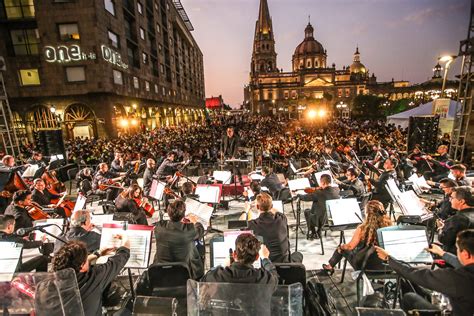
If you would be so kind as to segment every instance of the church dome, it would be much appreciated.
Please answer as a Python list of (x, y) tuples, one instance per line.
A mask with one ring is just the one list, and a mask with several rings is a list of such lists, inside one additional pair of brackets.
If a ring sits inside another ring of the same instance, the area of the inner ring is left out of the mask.
[(351, 66), (350, 67), (350, 72), (356, 74), (358, 73), (365, 74), (367, 71), (366, 67), (360, 62), (360, 54), (357, 46), (354, 56), (354, 60)]
[(306, 55), (325, 54), (325, 51), (321, 43), (314, 39), (314, 30), (310, 23), (308, 24), (305, 30), (305, 39), (296, 47), (294, 55), (296, 56), (301, 55)]

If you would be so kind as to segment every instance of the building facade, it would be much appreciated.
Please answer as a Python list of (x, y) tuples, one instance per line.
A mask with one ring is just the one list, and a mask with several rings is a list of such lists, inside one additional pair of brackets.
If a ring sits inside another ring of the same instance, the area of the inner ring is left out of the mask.
[(31, 141), (33, 133), (41, 129), (62, 128), (66, 138), (81, 136), (114, 137), (117, 133), (195, 121), (203, 119), (204, 101), (204, 77), (202, 53), (191, 32), (193, 28), (179, 0), (47, 0), (43, 1), (23, 0), (1, 0), (0, 5), (0, 37), (6, 45), (0, 45), (0, 56), (4, 56), (7, 68), (4, 75), (11, 108), (13, 112), (17, 133)]
[[(341, 112), (337, 115), (348, 116), (355, 97), (362, 94), (376, 95), (392, 101), (408, 98), (426, 101), (436, 97), (436, 91), (441, 90), (442, 81), (435, 71), (433, 79), (424, 84), (411, 86), (407, 81), (378, 82), (374, 73), (370, 74), (368, 68), (362, 63), (359, 47), (356, 47), (351, 65), (336, 69), (336, 64), (327, 65), (328, 53), (322, 44), (316, 40), (314, 27), (309, 22), (305, 29), (303, 41), (296, 47), (292, 59), (292, 72), (286, 72), (278, 68), (273, 27), (267, 0), (260, 0), (259, 14), (255, 29), (249, 84), (244, 90), (244, 104), (251, 112), (266, 115), (282, 115), (294, 118), (299, 118), (303, 112), (312, 109), (322, 114)], [(448, 82), (447, 87), (451, 97), (455, 97), (457, 82)]]

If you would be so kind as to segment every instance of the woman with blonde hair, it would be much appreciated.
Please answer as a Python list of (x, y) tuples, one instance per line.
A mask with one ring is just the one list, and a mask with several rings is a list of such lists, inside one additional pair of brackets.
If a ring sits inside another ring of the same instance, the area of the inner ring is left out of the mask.
[[(340, 262), (343, 257), (347, 258), (349, 262), (355, 270), (361, 270), (364, 258), (368, 255), (367, 267), (370, 269), (378, 269), (381, 265), (381, 261), (379, 260), (374, 252), (374, 245), (377, 245), (377, 229), (393, 225), (389, 217), (388, 217), (383, 205), (380, 201), (372, 200), (367, 203), (365, 212), (366, 216), (364, 222), (357, 227), (350, 242), (346, 244), (342, 244), (337, 248), (329, 261), (329, 264), (323, 264), (323, 268), (325, 272), (331, 275), (334, 273), (334, 267)], [(373, 253), (369, 255), (367, 254), (368, 251)]]

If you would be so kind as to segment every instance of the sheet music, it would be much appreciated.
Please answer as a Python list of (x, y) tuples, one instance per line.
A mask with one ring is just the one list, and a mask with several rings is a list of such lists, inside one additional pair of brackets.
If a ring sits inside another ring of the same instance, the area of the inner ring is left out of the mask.
[[(213, 256), (214, 266), (220, 266), (218, 265), (224, 266), (225, 260), (229, 255), (229, 249), (235, 250), (235, 242), (238, 236), (243, 233), (252, 233), (252, 231), (229, 231), (224, 233), (224, 242), (213, 242)], [(253, 267), (257, 269), (261, 267), (261, 263), (260, 260), (256, 260), (253, 264)]]
[[(122, 225), (112, 224), (104, 224), (101, 236), (100, 249), (121, 246), (122, 241), (113, 237), (118, 234), (123, 235), (127, 235), (130, 241), (130, 257), (125, 267), (128, 268), (147, 268), (149, 264), (153, 227), (141, 225), (129, 225), (127, 230), (123, 229)], [(97, 263), (103, 263), (107, 262), (107, 257), (100, 257), (97, 261)]]
[(1, 241), (0, 244), (0, 253), (2, 253), (2, 256), (0, 260), (0, 282), (10, 282), (12, 279), (16, 269), (18, 265), (19, 260), (21, 256), (22, 249), (22, 245), (14, 242), (5, 242)]
[(294, 191), (303, 190), (310, 187), (310, 183), (308, 178), (301, 178), (297, 179), (291, 180), (288, 181), (288, 185), (291, 191)]
[(283, 214), (284, 213), (283, 202), (279, 200), (273, 200), (272, 205), (273, 203), (273, 208), (277, 210), (278, 212)]
[(421, 194), (425, 191), (427, 191), (431, 186), (427, 183), (425, 178), (424, 177), (424, 176), (419, 177), (415, 174), (413, 174), (407, 179), (413, 183), (413, 189), (414, 189), (416, 193)]
[(218, 181), (220, 181), (224, 184), (230, 184), (232, 176), (232, 173), (229, 171), (221, 171), (215, 170), (217, 171), (213, 171), (213, 178)]
[(390, 190), (395, 197), (398, 198), (401, 193), (402, 193), (398, 187), (394, 179), (388, 179), (387, 182), (386, 182)]
[(289, 166), (293, 173), (296, 174), (297, 172), (297, 170), (291, 161), (289, 161)]
[(163, 195), (166, 184), (155, 179), (152, 181), (152, 185), (150, 189), (150, 197), (151, 197), (156, 200), (160, 201), (163, 199)]
[(425, 230), (382, 230), (383, 245), (385, 250), (394, 258), (410, 263), (431, 263), (433, 260), (430, 254), (424, 249), (429, 247)]
[(197, 216), (198, 218), (198, 222), (202, 224), (204, 227), (204, 229), (207, 229), (209, 225), (210, 219), (212, 215), (213, 211), (213, 207), (209, 206), (206, 204), (201, 203), (195, 200), (187, 198), (185, 202), (186, 206), (186, 211), (185, 215), (193, 214)]
[(36, 164), (32, 164), (34, 165), (31, 165), (26, 169), (22, 175), (22, 177), (34, 177), (35, 173), (38, 171), (39, 167), (40, 166)]
[(250, 177), (253, 181), (254, 180), (260, 181), (264, 179), (265, 177), (260, 174), (256, 173), (254, 173), (250, 175)]
[(77, 210), (81, 210), (84, 209), (87, 199), (85, 195), (79, 194), (75, 203), (74, 210), (73, 208), (73, 213), (77, 211)]
[(118, 221), (114, 221), (113, 219), (114, 215), (112, 214), (107, 214), (103, 215), (92, 215), (91, 218), (91, 223), (98, 227), (103, 227), (103, 224), (110, 223), (114, 223), (118, 224), (122, 222)]
[[(62, 234), (63, 233), (62, 228), (63, 230), (64, 219), (60, 218), (62, 219), (49, 219), (34, 221), (33, 224), (35, 226), (39, 226), (49, 224), (56, 224), (53, 226), (49, 226), (44, 228), (44, 230), (56, 236), (58, 236)], [(43, 241), (43, 235), (45, 239), (45, 240), (51, 242), (55, 242), (54, 238), (38, 230), (36, 231), (35, 232), (35, 240), (39, 241)]]
[(220, 187), (216, 186), (204, 185), (200, 185), (196, 187), (195, 194), (199, 196), (199, 201), (202, 203), (213, 203), (215, 204), (220, 202)]
[(326, 205), (328, 212), (328, 216), (331, 221), (333, 226), (338, 226), (354, 224), (360, 224), (362, 216), (360, 208), (356, 198), (351, 198), (347, 199), (335, 199), (326, 201)]
[(420, 215), (420, 216), (426, 213), (425, 206), (425, 205), (418, 197), (413, 190), (409, 190), (409, 191), (402, 192), (399, 197), (399, 201), (398, 202), (402, 207), (402, 212), (406, 215)]

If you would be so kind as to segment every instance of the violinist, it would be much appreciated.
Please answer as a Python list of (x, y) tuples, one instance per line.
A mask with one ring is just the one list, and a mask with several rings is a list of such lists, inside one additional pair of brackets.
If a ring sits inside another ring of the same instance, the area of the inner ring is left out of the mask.
[(132, 213), (137, 224), (144, 225), (148, 224), (144, 210), (141, 207), (141, 202), (136, 201), (143, 201), (143, 192), (141, 188), (136, 184), (132, 184), (130, 187), (124, 190), (119, 194), (115, 200), (115, 204), (117, 212)]
[(181, 164), (183, 163), (179, 162), (174, 162), (176, 158), (176, 153), (172, 151), (167, 154), (167, 156), (163, 161), (157, 170), (155, 174), (155, 177), (160, 180), (165, 180), (166, 178), (167, 182), (169, 182), (174, 174), (178, 169), (177, 167)]
[(32, 193), (32, 200), (39, 205), (43, 207), (54, 208), (56, 213), (65, 219), (66, 215), (64, 209), (53, 204), (52, 205), (52, 200), (57, 199), (61, 199), (62, 195), (53, 194), (46, 189), (45, 182), (40, 178), (38, 178), (33, 181), (34, 185), (34, 189)]
[(118, 173), (127, 171), (126, 170), (126, 164), (125, 159), (122, 153), (120, 152), (115, 152), (114, 155), (114, 159), (111, 163), (111, 169), (112, 171)]
[(21, 228), (26, 228), (33, 227), (33, 219), (31, 218), (27, 209), (29, 207), (32, 205), (32, 195), (31, 191), (27, 190), (18, 190), (13, 195), (13, 202), (9, 205), (5, 211), (5, 215), (13, 215), (15, 219), (15, 231)]
[(154, 159), (150, 158), (146, 160), (146, 168), (143, 175), (143, 186), (144, 194), (145, 196), (149, 196), (152, 184), (153, 178), (154, 173), (155, 175), (156, 169), (156, 163)]
[(42, 153), (38, 151), (34, 151), (31, 158), (27, 161), (28, 164), (33, 165), (38, 165), (39, 168), (44, 167), (47, 165), (43, 158), (43, 157)]
[(436, 182), (443, 178), (447, 177), (449, 173), (449, 169), (452, 163), (448, 154), (448, 147), (445, 145), (440, 145), (437, 150), (437, 155), (434, 157), (430, 155), (425, 155), (423, 157), (431, 167), (432, 171), (425, 172), (424, 176), (426, 179), (430, 179)]
[(358, 178), (358, 174), (356, 170), (353, 168), (348, 168), (345, 174), (346, 176), (346, 180), (341, 182), (342, 181), (337, 181), (341, 189), (348, 190), (352, 191), (354, 197), (358, 198), (362, 196), (366, 191), (364, 183)]
[(263, 166), (265, 167), (262, 167), (261, 173), (264, 178), (260, 183), (261, 188), (262, 187), (267, 187), (269, 191), (273, 197), (276, 197), (279, 192), (283, 189), (283, 185), (281, 184), (280, 180), (276, 174), (272, 172), (270, 172), (270, 170), (267, 166)]
[(394, 179), (397, 183), (397, 174), (395, 169), (398, 164), (398, 160), (394, 158), (387, 158), (383, 164), (384, 170), (380, 175), (378, 180), (372, 179), (366, 179), (375, 187), (375, 192), (372, 199), (380, 201), (386, 209), (392, 198), (391, 197), (390, 194), (385, 187), (389, 179)]
[(84, 168), (78, 172), (75, 178), (76, 182), (76, 187), (78, 188), (78, 192), (83, 194), (83, 195), (87, 196), (92, 193), (92, 186), (93, 180), (92, 173), (90, 168), (86, 167), (87, 168)]
[[(109, 170), (107, 163), (100, 163), (98, 167), (99, 167), (99, 171), (95, 175), (93, 179), (92, 188), (95, 191), (100, 194), (102, 194), (105, 192), (107, 201), (113, 201), (117, 196), (119, 192), (120, 186), (117, 182), (121, 180), (124, 176), (126, 172), (117, 173)], [(104, 190), (101, 189), (101, 185), (106, 185)]]
[(200, 199), (199, 198), (199, 196), (194, 193), (195, 189), (193, 182), (187, 181), (181, 186), (181, 191), (183, 200), (185, 200), (188, 198), (196, 200)]
[(326, 159), (331, 160), (337, 163), (337, 162), (341, 162), (341, 158), (339, 154), (335, 151), (333, 146), (329, 144), (326, 144), (324, 147), (323, 157)]

